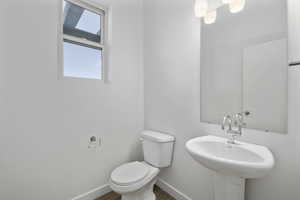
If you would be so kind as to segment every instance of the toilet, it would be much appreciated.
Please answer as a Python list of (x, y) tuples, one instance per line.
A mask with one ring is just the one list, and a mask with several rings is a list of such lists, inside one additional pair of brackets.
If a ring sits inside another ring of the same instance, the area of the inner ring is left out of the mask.
[(153, 191), (153, 187), (157, 180), (157, 177), (159, 173), (161, 168), (170, 167), (172, 159), (174, 142), (175, 142), (175, 137), (170, 135), (158, 132), (152, 131), (143, 131), (141, 135), (142, 147), (143, 145), (144, 162), (136, 161), (124, 164), (116, 168), (111, 174), (109, 184), (113, 191), (122, 195), (122, 200), (154, 200), (156, 199), (155, 195)]

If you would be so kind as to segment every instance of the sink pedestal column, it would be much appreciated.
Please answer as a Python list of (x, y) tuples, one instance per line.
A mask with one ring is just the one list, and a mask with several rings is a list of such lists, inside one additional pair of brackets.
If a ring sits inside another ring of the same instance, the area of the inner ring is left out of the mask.
[(233, 176), (229, 176), (223, 175), (219, 173), (214, 173), (214, 200), (244, 200), (245, 186), (245, 179)]

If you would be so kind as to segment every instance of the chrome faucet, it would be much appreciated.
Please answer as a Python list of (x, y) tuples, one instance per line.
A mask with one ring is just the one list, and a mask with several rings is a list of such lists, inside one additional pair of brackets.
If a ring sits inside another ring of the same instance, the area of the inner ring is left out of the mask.
[(238, 128), (238, 132), (241, 136), (242, 132), (242, 128), (246, 126), (246, 123), (244, 123), (244, 117), (242, 113), (238, 113), (235, 115), (235, 119), (234, 123), (235, 123), (234, 125)]
[[(233, 144), (235, 144), (235, 138), (242, 135), (242, 128), (246, 126), (246, 124), (244, 121), (244, 115), (247, 116), (249, 115), (247, 110), (247, 113), (239, 113), (235, 114), (232, 118), (230, 115), (225, 115), (221, 126), (222, 130), (225, 130), (225, 127), (227, 123), (228, 125), (228, 131), (227, 129), (226, 132), (228, 135), (229, 136), (228, 143)], [(234, 129), (235, 128), (237, 129)]]
[(222, 130), (225, 130), (225, 127), (228, 123), (228, 130), (226, 131), (231, 131), (232, 129), (232, 117), (229, 115), (225, 115), (223, 119), (222, 125), (221, 126)]

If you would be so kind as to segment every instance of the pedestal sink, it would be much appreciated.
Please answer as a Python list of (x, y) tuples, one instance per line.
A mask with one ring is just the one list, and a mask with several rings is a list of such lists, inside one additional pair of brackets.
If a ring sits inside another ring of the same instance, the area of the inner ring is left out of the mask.
[(274, 166), (274, 158), (270, 150), (263, 146), (241, 142), (237, 142), (234, 144), (229, 144), (227, 139), (225, 138), (213, 136), (204, 136), (189, 140), (186, 144), (186, 148), (187, 150), (194, 160), (206, 167), (214, 171), (214, 194), (215, 200), (244, 200), (245, 179), (254, 178), (260, 178), (266, 175)]

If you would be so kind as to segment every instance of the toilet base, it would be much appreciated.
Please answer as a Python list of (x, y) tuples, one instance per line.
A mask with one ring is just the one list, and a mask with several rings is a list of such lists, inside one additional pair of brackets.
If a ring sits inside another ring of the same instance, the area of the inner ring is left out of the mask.
[(153, 191), (154, 185), (156, 183), (157, 179), (154, 179), (149, 183), (139, 190), (134, 192), (122, 194), (122, 196), (121, 200), (156, 200), (156, 197)]

